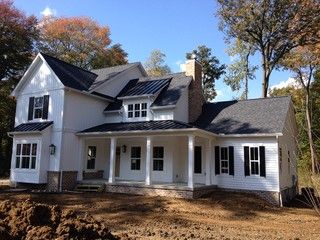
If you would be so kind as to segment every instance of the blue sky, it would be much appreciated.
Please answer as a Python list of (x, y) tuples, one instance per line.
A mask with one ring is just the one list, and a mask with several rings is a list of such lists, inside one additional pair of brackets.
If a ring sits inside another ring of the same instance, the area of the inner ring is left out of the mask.
[[(218, 29), (219, 20), (215, 15), (217, 7), (215, 0), (63, 0), (15, 0), (14, 5), (29, 15), (33, 14), (40, 18), (42, 13), (46, 8), (58, 16), (87, 16), (92, 18), (103, 25), (109, 25), (111, 32), (111, 38), (114, 43), (120, 43), (129, 55), (129, 62), (135, 62), (137, 61), (144, 62), (150, 54), (153, 49), (159, 49), (166, 54), (166, 62), (175, 73), (180, 71), (179, 64), (184, 62), (186, 53), (194, 49), (199, 45), (204, 44), (211, 48), (221, 63), (229, 64), (231, 62), (230, 58), (225, 51), (228, 47), (224, 40), (224, 35)], [(218, 94), (216, 100), (229, 100), (238, 94), (232, 92), (229, 87), (224, 84), (222, 78), (216, 82), (216, 87)], [(257, 71), (256, 75), (256, 79), (249, 83), (249, 98), (256, 98), (261, 96), (261, 71)], [(271, 86), (287, 80), (290, 76), (290, 73), (283, 71), (277, 71), (272, 73), (270, 83)], [(260, 64), (259, 58), (254, 57), (253, 64)]]

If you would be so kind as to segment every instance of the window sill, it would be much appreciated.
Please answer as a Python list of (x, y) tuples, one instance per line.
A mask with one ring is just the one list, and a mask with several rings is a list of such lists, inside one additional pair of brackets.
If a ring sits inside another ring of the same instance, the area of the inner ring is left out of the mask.
[(12, 171), (17, 172), (40, 172), (36, 169), (27, 169), (15, 168), (13, 169), (12, 170)]

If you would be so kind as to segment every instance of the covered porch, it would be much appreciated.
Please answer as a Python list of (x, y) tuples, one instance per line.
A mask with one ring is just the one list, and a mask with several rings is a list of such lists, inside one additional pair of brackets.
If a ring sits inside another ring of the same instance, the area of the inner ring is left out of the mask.
[[(90, 132), (78, 134), (81, 144), (81, 149), (83, 150), (78, 173), (78, 181), (87, 184), (106, 184), (106, 191), (115, 192), (127, 192), (132, 190), (136, 193), (142, 192), (175, 190), (176, 191), (192, 192), (200, 190), (211, 189), (215, 186), (214, 182), (213, 157), (213, 146), (215, 139), (214, 135), (205, 131), (187, 126), (189, 128), (175, 129), (151, 130), (146, 130), (119, 132), (114, 131), (106, 132)], [(93, 173), (99, 173), (97, 176)]]

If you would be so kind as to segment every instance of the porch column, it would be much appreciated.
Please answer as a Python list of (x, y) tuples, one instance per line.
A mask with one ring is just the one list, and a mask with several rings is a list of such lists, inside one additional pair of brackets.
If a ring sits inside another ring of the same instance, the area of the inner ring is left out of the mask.
[(188, 138), (188, 186), (189, 188), (193, 188), (194, 184), (194, 147), (195, 137), (193, 135), (189, 135)]
[(205, 180), (206, 185), (211, 185), (211, 169), (212, 153), (212, 140), (210, 139), (208, 139), (206, 143), (206, 182)]
[(150, 185), (151, 183), (151, 166), (152, 150), (152, 139), (151, 137), (147, 137), (146, 142), (146, 170), (145, 183), (146, 185)]
[(111, 183), (113, 183), (115, 178), (114, 176), (115, 174), (115, 166), (116, 150), (116, 143), (117, 139), (114, 137), (111, 138), (110, 147), (110, 159), (109, 174), (109, 178), (108, 182)]

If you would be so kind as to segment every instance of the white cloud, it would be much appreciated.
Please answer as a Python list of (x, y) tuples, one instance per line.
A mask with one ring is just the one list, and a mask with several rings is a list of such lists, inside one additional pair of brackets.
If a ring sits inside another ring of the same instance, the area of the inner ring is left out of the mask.
[(186, 68), (185, 70), (185, 63), (181, 60), (179, 60), (174, 63), (179, 67), (179, 71), (181, 72), (185, 72)]
[(289, 77), (286, 81), (282, 81), (279, 83), (270, 87), (270, 90), (272, 90), (276, 88), (278, 89), (287, 87), (291, 86), (297, 88), (299, 87), (299, 85), (297, 81), (293, 78)]
[(45, 17), (54, 16), (58, 15), (57, 14), (57, 11), (55, 9), (51, 8), (48, 6), (41, 12), (39, 13)]

